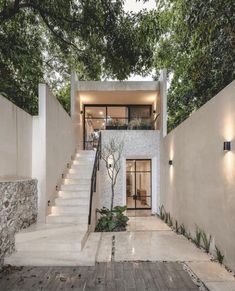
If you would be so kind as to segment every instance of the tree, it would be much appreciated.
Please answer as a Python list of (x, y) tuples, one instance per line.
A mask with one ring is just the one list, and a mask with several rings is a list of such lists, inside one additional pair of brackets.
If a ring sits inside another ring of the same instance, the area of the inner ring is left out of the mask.
[(102, 151), (101, 156), (105, 163), (106, 168), (108, 176), (110, 180), (111, 186), (111, 203), (110, 210), (112, 214), (114, 202), (115, 188), (115, 187), (117, 180), (117, 178), (121, 168), (121, 157), (123, 149), (124, 143), (123, 141), (119, 142), (113, 138), (111, 139), (110, 139), (108, 144), (104, 145)]
[(102, 78), (111, 77), (121, 80), (126, 78), (133, 73), (145, 74), (149, 72), (153, 59), (154, 38), (147, 33), (151, 25), (151, 21), (145, 19), (142, 14), (125, 13), (123, 9), (124, 0), (77, 0), (50, 0), (0, 0), (0, 92), (5, 94), (9, 99), (29, 112), (35, 114), (37, 113), (37, 83), (46, 82), (50, 84), (56, 93), (66, 85), (71, 69), (75, 69), (82, 80), (98, 80)]
[(161, 2), (158, 11), (162, 12), (158, 14), (161, 30), (161, 36), (155, 56), (155, 66), (157, 70), (166, 67), (168, 70), (168, 76), (173, 78), (172, 79), (168, 94), (168, 124), (169, 130), (173, 129), (191, 114), (210, 99), (233, 80), (235, 76), (235, 36), (234, 25), (235, 21), (234, 6), (234, 1), (230, 0), (223, 0), (211, 1), (197, 0), (193, 1), (185, 0), (166, 0)]

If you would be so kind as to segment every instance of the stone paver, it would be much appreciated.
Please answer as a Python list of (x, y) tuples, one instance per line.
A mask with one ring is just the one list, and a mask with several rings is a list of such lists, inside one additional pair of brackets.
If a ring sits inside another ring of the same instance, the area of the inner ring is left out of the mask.
[(209, 290), (214, 291), (220, 290), (221, 291), (235, 291), (235, 279), (233, 275), (226, 270), (224, 266), (219, 265), (218, 263), (213, 262), (209, 261), (211, 262), (191, 262), (187, 263), (188, 266), (197, 276), (207, 286)]

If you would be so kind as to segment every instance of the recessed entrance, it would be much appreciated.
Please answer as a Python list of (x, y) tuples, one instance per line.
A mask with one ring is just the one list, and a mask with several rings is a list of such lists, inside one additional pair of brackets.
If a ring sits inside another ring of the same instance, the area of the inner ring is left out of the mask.
[(128, 159), (126, 162), (126, 203), (128, 209), (151, 209), (152, 200), (151, 179), (151, 160), (145, 159), (137, 159), (133, 160)]

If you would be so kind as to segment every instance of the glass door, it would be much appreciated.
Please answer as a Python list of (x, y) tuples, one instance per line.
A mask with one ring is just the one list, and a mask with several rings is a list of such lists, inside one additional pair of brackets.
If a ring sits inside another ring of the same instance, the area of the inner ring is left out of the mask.
[(151, 209), (152, 195), (151, 192), (151, 160), (141, 159), (136, 159), (134, 160), (126, 160), (126, 203), (128, 209)]

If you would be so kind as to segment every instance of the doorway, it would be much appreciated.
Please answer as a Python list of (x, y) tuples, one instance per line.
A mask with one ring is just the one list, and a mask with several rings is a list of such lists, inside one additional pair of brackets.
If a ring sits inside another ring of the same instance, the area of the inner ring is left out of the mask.
[(147, 159), (127, 159), (126, 162), (126, 199), (127, 209), (138, 210), (142, 210), (151, 209), (152, 205), (152, 190), (151, 175), (152, 177), (151, 168), (151, 160)]

